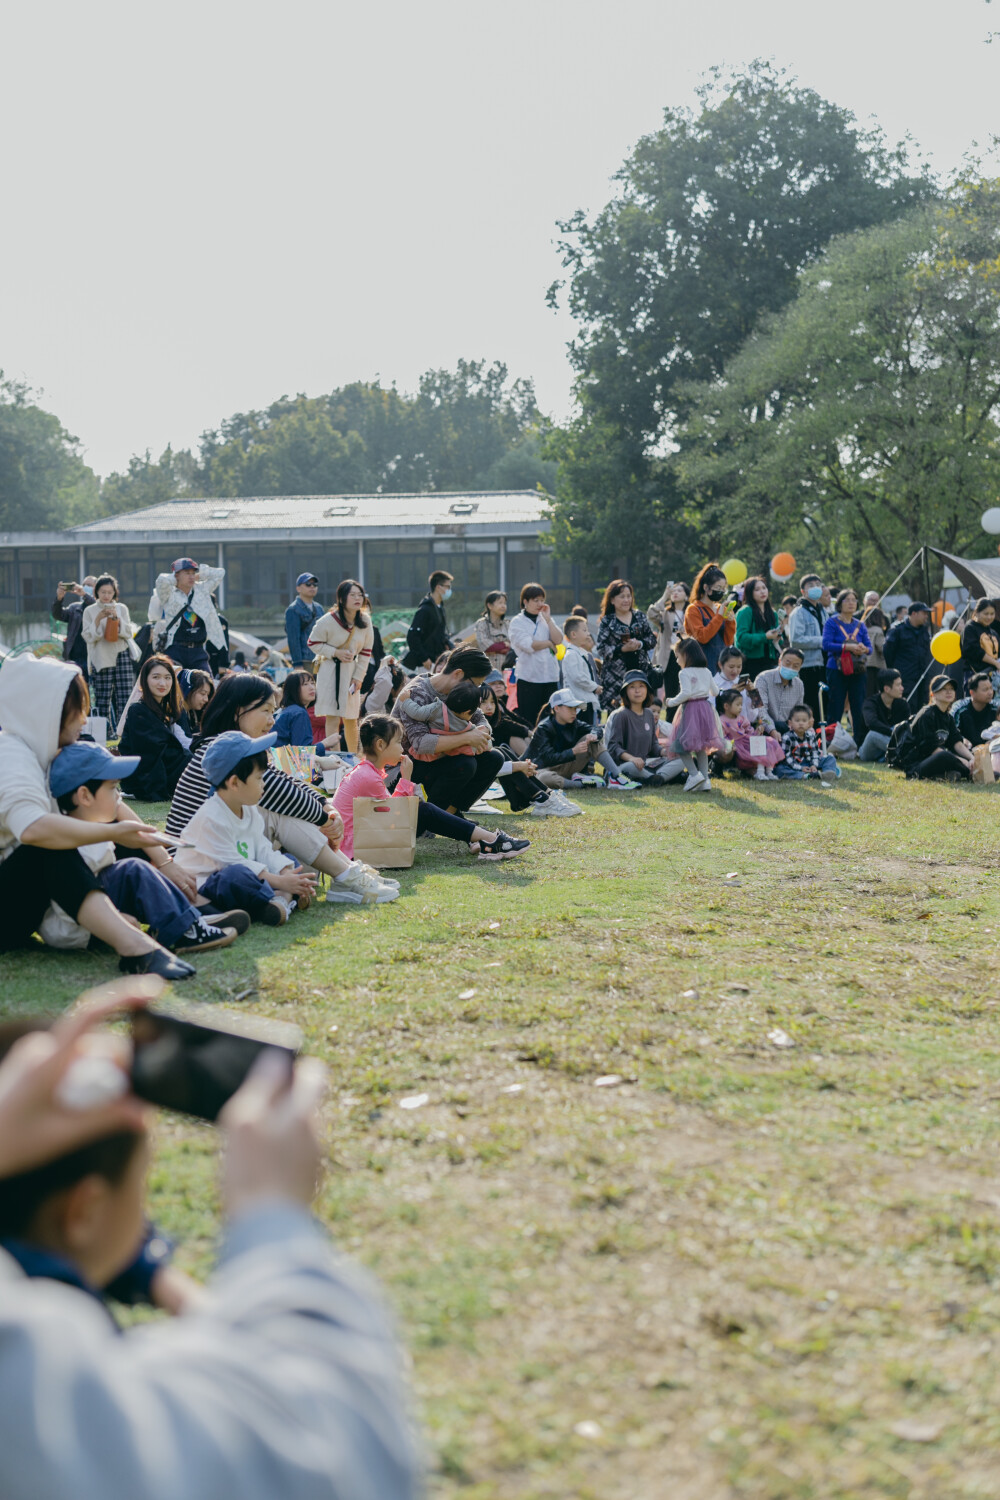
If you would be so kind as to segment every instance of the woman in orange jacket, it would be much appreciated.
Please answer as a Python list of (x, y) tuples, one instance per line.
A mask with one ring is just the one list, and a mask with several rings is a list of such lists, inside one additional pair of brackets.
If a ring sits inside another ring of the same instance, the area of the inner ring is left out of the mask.
[(714, 674), (718, 669), (719, 658), (724, 647), (732, 645), (735, 638), (736, 629), (734, 608), (727, 602), (728, 586), (725, 576), (718, 564), (708, 563), (697, 575), (692, 586), (689, 603), (684, 616), (684, 633), (698, 641), (704, 650), (709, 670)]

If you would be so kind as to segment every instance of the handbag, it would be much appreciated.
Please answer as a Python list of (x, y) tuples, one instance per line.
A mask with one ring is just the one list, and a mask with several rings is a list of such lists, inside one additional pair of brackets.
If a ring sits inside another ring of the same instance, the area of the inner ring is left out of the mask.
[(415, 796), (393, 796), (379, 799), (359, 797), (353, 799), (353, 857), (377, 868), (410, 868), (414, 861), (419, 799)]
[(845, 643), (842, 647), (840, 658), (840, 670), (844, 676), (851, 676), (855, 674), (856, 667), (853, 653), (847, 650), (846, 640), (855, 641), (857, 638), (857, 626), (850, 637), (845, 637)]
[(115, 643), (119, 640), (120, 622), (117, 613), (112, 617), (107, 619), (105, 629), (105, 641), (109, 643)]

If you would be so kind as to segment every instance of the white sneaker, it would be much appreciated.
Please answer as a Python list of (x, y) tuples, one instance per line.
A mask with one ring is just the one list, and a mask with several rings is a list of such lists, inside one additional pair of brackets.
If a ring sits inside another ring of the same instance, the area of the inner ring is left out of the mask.
[(697, 792), (711, 792), (712, 789), (712, 785), (710, 777), (704, 777), (698, 785), (693, 789)]
[(604, 783), (608, 789), (619, 790), (638, 790), (640, 784), (626, 777), (608, 777)]
[(380, 904), (396, 900), (400, 893), (398, 887), (384, 883), (377, 875), (370, 874), (364, 867), (352, 863), (347, 872), (331, 881), (325, 900), (332, 904)]
[(553, 790), (544, 802), (532, 804), (528, 815), (538, 817), (572, 817), (580, 814), (584, 811), (580, 806), (570, 801), (559, 791)]
[(693, 791), (699, 788), (706, 779), (700, 771), (696, 771), (688, 774), (683, 789), (686, 792)]
[(397, 879), (385, 876), (383, 872), (372, 866), (355, 859), (352, 863), (358, 866), (369, 874), (375, 877), (384, 884), (399, 888), (400, 883)]
[(766, 771), (763, 765), (758, 765), (754, 775), (754, 779), (761, 780), (767, 779)]

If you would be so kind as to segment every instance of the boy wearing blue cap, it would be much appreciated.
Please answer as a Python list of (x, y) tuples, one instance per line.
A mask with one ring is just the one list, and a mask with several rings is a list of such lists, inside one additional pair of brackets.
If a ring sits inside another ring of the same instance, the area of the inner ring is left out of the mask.
[[(228, 946), (247, 925), (246, 913), (228, 913), (207, 922), (179, 890), (148, 861), (133, 857), (117, 860), (114, 842), (110, 841), (85, 846), (81, 852), (118, 911), (147, 925), (164, 947), (180, 952), (194, 952)], [(139, 757), (113, 757), (103, 746), (79, 740), (61, 750), (50, 765), (49, 788), (63, 814), (84, 821), (110, 825), (135, 815), (120, 802), (119, 782), (132, 774), (139, 765)], [(38, 930), (50, 947), (85, 948), (91, 936), (53, 902)], [(154, 971), (174, 980), (189, 978), (196, 972), (190, 964), (164, 954), (163, 965)]]
[(307, 643), (315, 623), (324, 615), (324, 608), (317, 602), (318, 580), (315, 574), (306, 572), (300, 574), (296, 580), (296, 597), (287, 608), (285, 614), (286, 637), (293, 668), (310, 667), (314, 660), (314, 653)]
[(276, 927), (286, 923), (294, 906), (308, 907), (315, 892), (316, 874), (303, 869), (289, 856), (271, 847), (259, 809), (268, 750), (277, 742), (274, 732), (254, 739), (240, 731), (227, 731), (211, 740), (201, 762), (201, 770), (215, 794), (202, 803), (181, 834), (192, 847), (179, 847), (174, 862), (195, 877), (200, 892), (216, 905), (234, 903), (248, 912), (252, 920)]

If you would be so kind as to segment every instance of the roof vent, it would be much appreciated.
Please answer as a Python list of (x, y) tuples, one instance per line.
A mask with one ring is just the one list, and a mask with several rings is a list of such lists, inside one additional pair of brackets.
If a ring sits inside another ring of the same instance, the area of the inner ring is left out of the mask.
[(469, 501), (454, 502), (449, 508), (449, 512), (454, 515), (470, 515), (475, 513), (478, 509), (478, 503)]
[(228, 518), (231, 512), (227, 507), (222, 509), (216, 509), (209, 513), (209, 519), (216, 520), (224, 520)]
[(325, 518), (340, 518), (353, 516), (356, 510), (356, 506), (345, 504), (330, 506), (323, 513)]

